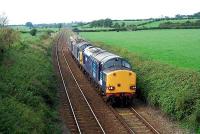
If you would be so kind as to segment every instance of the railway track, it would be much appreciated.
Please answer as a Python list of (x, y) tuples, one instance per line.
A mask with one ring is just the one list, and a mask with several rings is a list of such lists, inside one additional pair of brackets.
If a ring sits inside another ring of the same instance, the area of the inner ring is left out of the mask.
[[(70, 118), (73, 117), (74, 121), (75, 122), (71, 122), (72, 125), (70, 125), (71, 127), (72, 133), (101, 133), (105, 134), (105, 132), (103, 128), (93, 110), (81, 89), (76, 79), (73, 74), (69, 65), (66, 59), (63, 55), (62, 50), (63, 49), (58, 47), (62, 46), (62, 41), (61, 41), (64, 35), (62, 34), (61, 34), (57, 42), (56, 51), (56, 55), (57, 63), (59, 70), (60, 76), (62, 80), (62, 84), (63, 84), (68, 101), (71, 113)], [(63, 68), (61, 65), (61, 60), (66, 62), (65, 63), (67, 64), (67, 69), (65, 66), (65, 69), (61, 69)], [(75, 86), (72, 88), (67, 88), (66, 81), (71, 82), (69, 83)], [(64, 72), (63, 70), (67, 71), (69, 75), (68, 78), (64, 78)], [(76, 129), (75, 127), (76, 125)]]
[[(64, 41), (64, 34), (61, 34), (58, 40), (56, 50), (56, 54), (59, 71), (65, 91), (64, 92), (66, 95), (68, 100), (65, 105), (66, 105), (66, 110), (70, 111), (67, 116), (68, 120), (67, 125), (71, 131), (71, 133), (126, 133), (152, 133), (159, 134), (159, 132), (157, 131), (132, 108), (114, 108), (106, 106), (105, 102), (103, 101), (102, 97), (99, 97), (98, 93), (90, 86), (92, 86), (85, 77), (73, 59), (68, 51), (66, 44), (66, 37)], [(94, 108), (95, 112), (91, 109)]]
[(133, 107), (128, 107), (130, 108), (113, 108), (113, 112), (117, 117), (118, 115), (119, 120), (128, 128), (131, 133), (140, 134), (160, 134), (153, 126), (138, 113)]

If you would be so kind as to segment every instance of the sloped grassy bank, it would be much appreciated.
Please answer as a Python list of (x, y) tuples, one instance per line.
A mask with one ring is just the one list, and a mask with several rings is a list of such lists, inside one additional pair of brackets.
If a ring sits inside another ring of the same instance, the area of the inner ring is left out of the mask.
[(109, 46), (99, 42), (94, 43), (100, 47), (113, 52), (114, 53), (126, 58), (132, 63), (133, 69), (137, 74), (137, 88), (140, 92), (140, 96), (150, 104), (159, 107), (164, 112), (169, 115), (173, 118), (181, 121), (183, 125), (199, 133), (200, 133), (200, 73), (195, 71), (178, 68), (165, 64), (159, 63), (135, 54), (131, 53), (124, 49)]
[(21, 41), (11, 46), (5, 53), (3, 59), (0, 63), (0, 133), (60, 133), (60, 125), (57, 111), (56, 107), (57, 103), (56, 80), (51, 62), (51, 54), (52, 40), (49, 35), (45, 32), (40, 32), (36, 36), (32, 36), (28, 33), (21, 34)]

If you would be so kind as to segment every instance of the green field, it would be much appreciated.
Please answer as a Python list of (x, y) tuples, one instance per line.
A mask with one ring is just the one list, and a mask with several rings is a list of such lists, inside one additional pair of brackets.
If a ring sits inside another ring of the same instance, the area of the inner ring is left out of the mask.
[(154, 22), (142, 25), (139, 27), (145, 27), (149, 28), (154, 27), (159, 27), (160, 24), (163, 23), (169, 22), (174, 23), (184, 23), (188, 21), (193, 22), (197, 21), (198, 20), (200, 19), (185, 19), (177, 20), (179, 19), (175, 20), (166, 20), (154, 21)]
[(78, 27), (79, 30), (107, 30), (112, 29), (114, 28), (104, 27)]
[[(29, 32), (31, 29), (29, 27), (20, 25), (18, 26), (9, 26), (12, 28), (19, 31), (25, 31)], [(50, 30), (55, 32), (59, 31), (59, 28), (36, 28), (37, 30), (43, 32), (41, 31), (46, 31)]]
[(112, 23), (113, 23), (111, 27), (92, 27), (91, 28), (90, 23), (87, 23), (83, 25), (74, 24), (73, 26), (74, 28), (78, 28), (80, 30), (94, 30), (92, 31), (99, 30), (106, 30), (115, 29), (114, 26), (117, 22), (121, 27), (124, 22), (126, 24), (122, 27), (120, 28), (126, 28), (124, 29), (130, 30), (130, 26), (136, 25), (138, 29), (144, 29), (155, 28), (159, 28), (161, 23), (162, 24), (168, 22), (174, 23), (178, 23), (182, 24), (187, 22), (188, 21), (192, 22), (193, 23), (194, 23), (199, 20), (200, 20), (200, 19), (191, 19), (193, 18), (185, 19), (167, 19), (161, 18), (161, 20), (152, 19), (146, 20), (148, 19), (144, 20), (113, 20)]
[(113, 21), (113, 24), (117, 23), (121, 25), (122, 25), (123, 21), (125, 24), (126, 25), (137, 25), (145, 23), (149, 21), (150, 20), (135, 20), (131, 21), (123, 20), (116, 20), (118, 21)]
[[(117, 24), (122, 25), (122, 23), (125, 23), (125, 26), (132, 25), (137, 25), (145, 23), (149, 21), (150, 20), (115, 20), (113, 21), (113, 25), (114, 27), (115, 23), (119, 23)], [(112, 27), (91, 27), (90, 24), (86, 24), (82, 26), (78, 26), (74, 25), (80, 30), (106, 30), (115, 29)]]
[(105, 43), (103, 44), (125, 48), (134, 53), (143, 57), (149, 58), (160, 62), (174, 65), (180, 67), (190, 68), (196, 70), (200, 71), (200, 35), (200, 30), (194, 30), (149, 30), (145, 31), (127, 32), (99, 32), (85, 33), (81, 33), (81, 36), (91, 41)]

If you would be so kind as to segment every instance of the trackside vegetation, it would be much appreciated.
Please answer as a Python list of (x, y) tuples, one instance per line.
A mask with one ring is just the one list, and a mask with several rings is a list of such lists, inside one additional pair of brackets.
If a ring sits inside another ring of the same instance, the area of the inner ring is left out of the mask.
[[(98, 40), (98, 42), (93, 40), (94, 44), (100, 47), (110, 51), (128, 59), (137, 75), (137, 89), (140, 97), (146, 101), (150, 104), (156, 107), (160, 107), (163, 112), (169, 115), (174, 119), (179, 120), (183, 126), (189, 128), (193, 132), (200, 133), (200, 72), (196, 71), (189, 68), (184, 68), (173, 66), (172, 64), (168, 64), (158, 61), (156, 61), (151, 58), (146, 57), (132, 51), (126, 47), (122, 48), (117, 45), (109, 45), (108, 46), (109, 42), (103, 43)], [(122, 40), (125, 42), (127, 40)], [(109, 37), (112, 39), (112, 36)]]
[(56, 79), (51, 61), (51, 51), (53, 38), (46, 32), (38, 32), (36, 36), (31, 36), (30, 33), (18, 33), (20, 37), (20, 40), (12, 43), (9, 48), (7, 48), (1, 56), (3, 57), (0, 62), (0, 133), (60, 133), (60, 122), (58, 117), (57, 108), (57, 102)]

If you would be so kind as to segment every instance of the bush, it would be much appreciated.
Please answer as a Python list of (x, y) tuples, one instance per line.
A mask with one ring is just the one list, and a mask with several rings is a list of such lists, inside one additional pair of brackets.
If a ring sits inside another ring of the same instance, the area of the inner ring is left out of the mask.
[(38, 37), (42, 40), (50, 38), (49, 37), (49, 36), (48, 32), (44, 32)]
[(10, 47), (10, 45), (20, 40), (20, 37), (19, 32), (16, 31), (10, 28), (1, 28), (0, 31), (0, 54), (4, 52), (6, 48)]
[(34, 36), (37, 34), (37, 28), (36, 30), (35, 28), (31, 30), (30, 33), (33, 37)]
[(7, 99), (2, 99), (4, 100), (0, 102), (0, 131), (4, 133), (23, 133), (36, 132), (40, 133), (44, 132), (42, 131), (45, 125), (45, 122), (43, 122), (41, 117), (43, 113), (37, 112), (22, 103), (18, 102), (16, 99), (12, 98), (5, 98)]
[(50, 30), (48, 30), (45, 32), (49, 35), (52, 35), (50, 34), (55, 32), (54, 31), (49, 29)]

